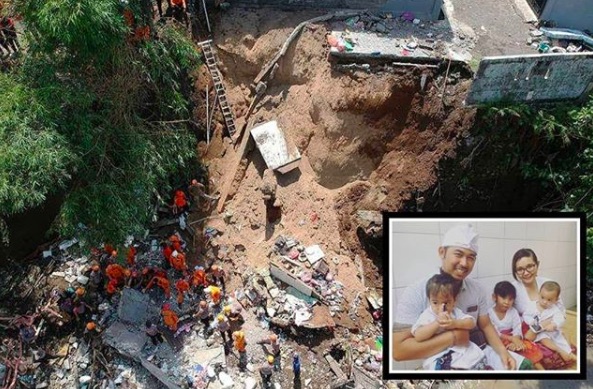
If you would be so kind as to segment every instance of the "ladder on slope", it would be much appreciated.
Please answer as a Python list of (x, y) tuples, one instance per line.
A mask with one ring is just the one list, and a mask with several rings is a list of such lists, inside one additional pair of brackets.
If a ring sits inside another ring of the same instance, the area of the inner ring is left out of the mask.
[(211, 45), (212, 41), (211, 40), (207, 40), (198, 43), (203, 52), (207, 66), (214, 82), (215, 91), (217, 95), (219, 104), (225, 121), (226, 126), (232, 141), (234, 142), (234, 136), (236, 128), (234, 115), (226, 95), (226, 91), (222, 80), (222, 76), (217, 66), (217, 61), (214, 50)]

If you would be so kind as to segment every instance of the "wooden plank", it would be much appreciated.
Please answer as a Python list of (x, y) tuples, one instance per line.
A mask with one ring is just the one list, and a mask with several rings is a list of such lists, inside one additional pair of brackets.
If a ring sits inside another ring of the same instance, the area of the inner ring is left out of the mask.
[[(242, 161), (246, 153), (247, 145), (250, 138), (250, 132), (248, 131), (243, 137), (243, 138), (238, 150), (237, 149), (237, 154), (233, 163), (233, 167), (230, 171), (231, 173), (226, 178), (225, 184), (222, 188), (221, 192), (221, 196), (217, 205), (217, 210), (219, 214), (223, 211), (226, 200), (232, 188), (233, 183)], [(252, 123), (248, 126), (251, 127)]]
[(356, 385), (356, 387), (362, 387), (366, 389), (380, 389), (382, 385), (378, 379), (371, 377), (365, 372), (357, 366), (353, 366), (353, 374)]
[(156, 378), (169, 389), (183, 389), (174, 383), (164, 374), (162, 370), (144, 358), (140, 357), (140, 361), (142, 366), (147, 370)]
[(254, 80), (253, 84), (256, 85), (264, 79), (272, 69), (274, 66), (285, 54), (292, 42), (297, 38), (301, 31), (307, 24), (330, 20), (335, 17), (347, 17), (357, 15), (363, 12), (358, 10), (356, 11), (340, 11), (333, 13), (324, 15), (304, 21), (297, 26), (288, 37), (280, 50), (272, 60), (267, 63)]
[(331, 369), (337, 377), (337, 380), (342, 381), (346, 381), (349, 379), (348, 378), (342, 370), (340, 366), (330, 354), (327, 354), (324, 356), (329, 365)]

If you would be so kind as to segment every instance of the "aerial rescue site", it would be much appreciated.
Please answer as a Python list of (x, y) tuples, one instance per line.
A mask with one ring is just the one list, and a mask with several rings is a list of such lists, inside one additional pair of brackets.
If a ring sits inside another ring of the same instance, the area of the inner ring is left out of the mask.
[[(540, 26), (532, 9), (518, 0), (505, 0), (478, 8), (467, 0), (409, 1), (359, 5), (330, 3), (319, 11), (312, 2), (221, 3), (205, 12), (200, 4), (192, 21), (204, 64), (196, 74), (193, 118), (205, 130), (198, 148), (209, 182), (191, 184), (185, 197), (192, 207), (180, 217), (163, 211), (150, 236), (130, 241), (125, 250), (132, 273), (121, 272), (125, 284), (106, 299), (106, 291), (98, 287), (103, 281), (93, 266), (111, 260), (112, 246), (81, 253), (75, 240), (58, 241), (41, 254), (48, 262), (27, 277), (36, 290), (23, 292), (42, 300), (37, 316), (19, 318), (25, 326), (35, 324), (37, 347), (29, 354), (18, 355), (16, 343), (4, 342), (3, 387), (68, 388), (244, 388), (267, 387), (262, 372), (273, 355), (270, 385), (279, 388), (414, 388), (463, 387), (464, 382), (382, 380), (383, 315), (382, 211), (423, 210), (438, 193), (439, 164), (470, 138), (476, 105), (507, 99), (526, 102), (578, 99), (590, 91), (593, 63), (591, 37)], [(85, 292), (97, 306), (92, 318), (94, 325), (77, 334), (53, 333), (51, 341), (43, 341), (44, 328), (64, 320), (61, 291), (42, 299), (45, 290)], [(156, 347), (146, 335), (146, 320), (153, 320), (166, 340)], [(161, 240), (168, 241), (175, 253), (168, 253), (157, 245)], [(219, 321), (230, 323), (230, 333), (216, 328)], [(165, 257), (171, 267), (162, 274), (157, 273)], [(536, 79), (539, 75), (551, 78), (546, 86)], [(555, 68), (568, 74), (555, 81)], [(174, 282), (183, 275), (190, 287)], [(197, 273), (201, 266), (206, 272), (204, 282)], [(120, 277), (115, 267), (108, 279)], [(578, 80), (566, 86), (566, 77)], [(209, 312), (199, 302), (207, 301)], [(223, 269), (222, 276), (211, 268)]]

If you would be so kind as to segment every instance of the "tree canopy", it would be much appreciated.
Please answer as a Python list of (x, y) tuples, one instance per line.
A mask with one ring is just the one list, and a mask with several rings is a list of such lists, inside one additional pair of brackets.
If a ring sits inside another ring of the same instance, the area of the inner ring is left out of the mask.
[(158, 26), (147, 33), (151, 20), (144, 20), (140, 2), (133, 0), (126, 4), (113, 0), (16, 0), (13, 8), (22, 18), (27, 48), (11, 71), (0, 73), (0, 86), (3, 92), (0, 101), (0, 214), (5, 217), (38, 206), (52, 193), (64, 190), (65, 198), (54, 227), (64, 236), (76, 235), (93, 243), (104, 241), (119, 243), (129, 234), (142, 234), (153, 217), (155, 197), (167, 198), (172, 185), (193, 176), (197, 168), (196, 139), (189, 127), (191, 110), (189, 96), (190, 73), (199, 65), (199, 55), (183, 30), (171, 25)]

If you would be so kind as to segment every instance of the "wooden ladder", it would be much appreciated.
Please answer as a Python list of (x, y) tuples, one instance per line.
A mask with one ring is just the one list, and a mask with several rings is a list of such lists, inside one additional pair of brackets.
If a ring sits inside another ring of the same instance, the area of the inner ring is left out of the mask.
[(204, 55), (205, 61), (214, 82), (215, 90), (217, 94), (219, 104), (222, 111), (226, 126), (230, 136), (231, 140), (234, 144), (234, 136), (236, 129), (234, 114), (226, 95), (226, 91), (222, 80), (222, 76), (217, 66), (217, 61), (214, 50), (211, 45), (212, 41), (211, 40), (207, 40), (198, 43), (202, 50)]

